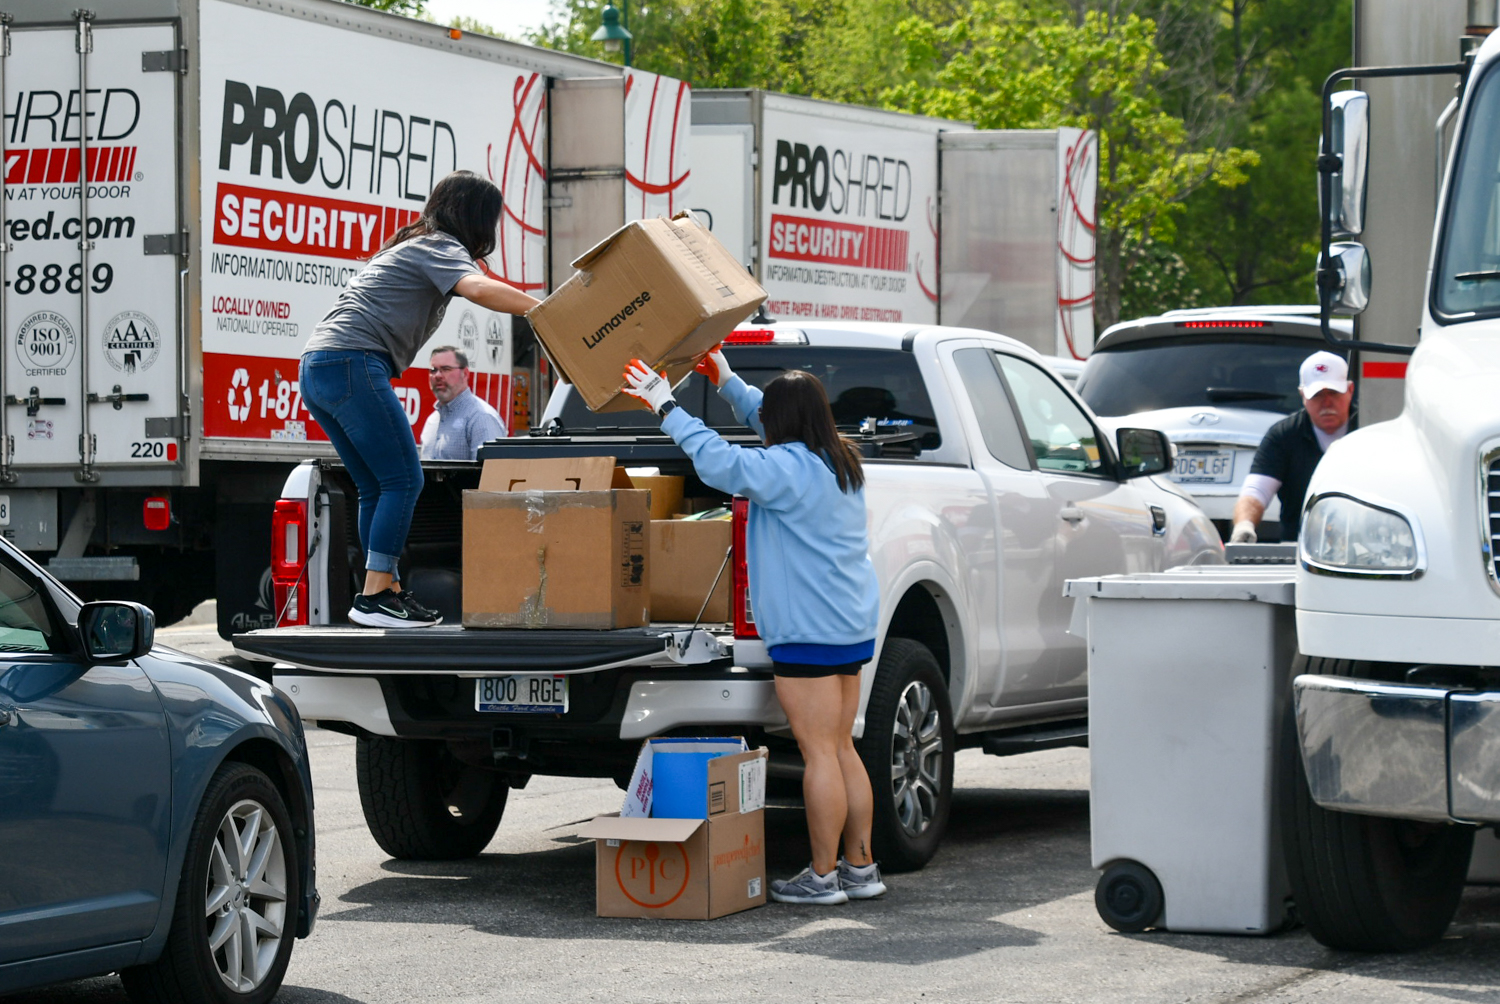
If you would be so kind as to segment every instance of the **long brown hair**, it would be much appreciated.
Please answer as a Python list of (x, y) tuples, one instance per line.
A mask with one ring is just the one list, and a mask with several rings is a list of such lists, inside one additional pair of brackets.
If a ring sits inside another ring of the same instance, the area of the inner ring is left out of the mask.
[(863, 488), (864, 478), (860, 454), (854, 445), (838, 433), (826, 392), (820, 380), (805, 370), (789, 370), (774, 379), (764, 387), (761, 415), (768, 446), (791, 442), (802, 442), (813, 452), (825, 458), (831, 465), (841, 491), (847, 492)]
[(496, 234), (502, 208), (502, 192), (491, 182), (470, 171), (462, 170), (450, 173), (433, 188), (421, 214), (417, 219), (396, 231), (384, 244), (380, 250), (386, 250), (413, 238), (437, 232), (446, 233), (459, 241), (476, 261), (490, 255), (496, 248)]

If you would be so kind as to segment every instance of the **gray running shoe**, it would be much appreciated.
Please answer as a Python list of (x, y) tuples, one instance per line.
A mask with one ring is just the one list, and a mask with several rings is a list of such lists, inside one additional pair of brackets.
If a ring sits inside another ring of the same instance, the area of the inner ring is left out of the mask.
[(881, 877), (877, 862), (866, 866), (853, 866), (841, 857), (838, 862), (837, 875), (841, 889), (845, 892), (849, 899), (872, 899), (883, 895), (888, 890)]
[(795, 904), (836, 905), (846, 903), (849, 897), (841, 887), (837, 869), (824, 876), (817, 875), (810, 865), (790, 880), (776, 880), (771, 883), (771, 897), (778, 902)]

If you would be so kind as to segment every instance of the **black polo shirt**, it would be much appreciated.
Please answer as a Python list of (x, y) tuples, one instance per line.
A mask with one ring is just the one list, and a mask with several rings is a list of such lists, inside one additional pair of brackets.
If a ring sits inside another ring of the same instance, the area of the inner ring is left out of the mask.
[(1277, 493), (1280, 504), (1281, 540), (1294, 541), (1300, 529), (1301, 511), (1313, 472), (1323, 456), (1323, 451), (1317, 440), (1310, 414), (1303, 408), (1272, 426), (1263, 438), (1252, 463), (1251, 473), (1276, 478), (1282, 483)]

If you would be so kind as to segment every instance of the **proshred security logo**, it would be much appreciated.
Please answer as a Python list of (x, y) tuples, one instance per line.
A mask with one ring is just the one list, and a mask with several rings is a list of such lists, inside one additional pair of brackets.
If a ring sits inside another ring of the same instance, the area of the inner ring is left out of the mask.
[(611, 317), (592, 334), (582, 338), (586, 347), (591, 349), (601, 342), (611, 332), (617, 328), (628, 318), (650, 301), (651, 295), (649, 291), (642, 291)]
[(62, 315), (52, 311), (42, 310), (25, 317), (18, 330), (15, 343), (16, 355), (27, 376), (60, 376), (66, 374), (76, 352), (76, 336), (70, 322)]
[(105, 328), (104, 350), (105, 358), (112, 367), (121, 372), (134, 373), (149, 369), (155, 362), (159, 354), (161, 342), (156, 324), (150, 317), (138, 311), (128, 310), (113, 317)]

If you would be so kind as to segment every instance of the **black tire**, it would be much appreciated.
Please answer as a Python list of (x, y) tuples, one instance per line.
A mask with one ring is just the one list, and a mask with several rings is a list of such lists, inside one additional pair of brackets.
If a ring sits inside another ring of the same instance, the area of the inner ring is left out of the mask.
[[(928, 647), (911, 640), (892, 637), (885, 642), (866, 709), (864, 734), (857, 747), (869, 773), (874, 795), (872, 853), (886, 871), (899, 872), (921, 869), (934, 856), (946, 829), (951, 805), (956, 738), (949, 695), (939, 665)], [(924, 720), (920, 757), (906, 756), (909, 741), (897, 727), (899, 719), (915, 712)]]
[(359, 739), (356, 748), (356, 769), (361, 802), (369, 830), (379, 846), (394, 858), (418, 860), (452, 860), (473, 857), (482, 852), (499, 826), (510, 788), (501, 774), (464, 763), (452, 755), (444, 742), (373, 737)]
[(1138, 862), (1126, 860), (1113, 863), (1105, 870), (1096, 887), (1095, 904), (1100, 917), (1112, 928), (1123, 933), (1139, 933), (1157, 925), (1161, 919), (1164, 907), (1163, 891), (1159, 881), (1151, 870)]
[[(1370, 816), (1325, 810), (1313, 802), (1304, 770), (1291, 700), (1284, 711), (1278, 786), (1285, 859), (1298, 915), (1318, 942), (1335, 949), (1375, 952), (1407, 951), (1429, 945), (1442, 937), (1457, 910), (1468, 868), (1474, 832), (1472, 827)], [(1297, 656), (1292, 675), (1307, 673), (1342, 676), (1376, 675), (1368, 664)]]
[[(186, 1001), (232, 1004), (261, 1004), (274, 998), (284, 978), (296, 936), (301, 873), (293, 827), (282, 796), (266, 775), (247, 764), (230, 762), (221, 766), (208, 786), (193, 823), (169, 934), (161, 956), (152, 963), (123, 970), (121, 976), (129, 997), (140, 1004), (165, 1004)], [(214, 853), (223, 825), (233, 813), (237, 831), (256, 805), (269, 818), (275, 834), (267, 833), (263, 816), (258, 819), (261, 841), (275, 839), (282, 849), (280, 872), (274, 868), (274, 845), (267, 856), (273, 864), (258, 877), (267, 885), (282, 887), (286, 896), (277, 910), (275, 898), (256, 895), (262, 884), (251, 882), (248, 892), (235, 896), (233, 883), (225, 883), (219, 874), (220, 860)], [(242, 906), (279, 925), (281, 934), (269, 964), (261, 974), (252, 973), (239, 991), (230, 987), (223, 972), (230, 969), (229, 952), (238, 942), (233, 928), (243, 929), (234, 915)], [(222, 909), (209, 914), (208, 897), (215, 884), (230, 891)], [(228, 930), (231, 936), (217, 952), (209, 947), (213, 933)]]

